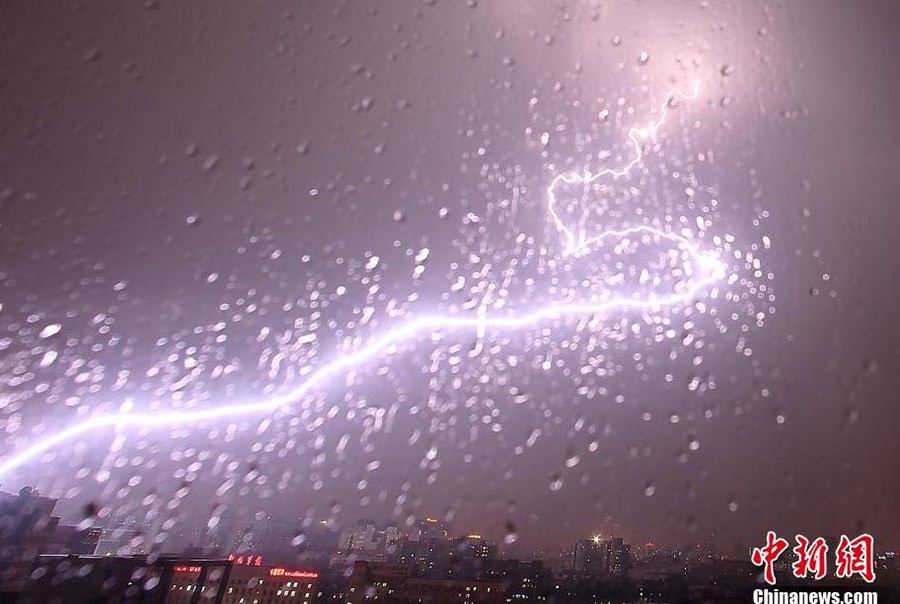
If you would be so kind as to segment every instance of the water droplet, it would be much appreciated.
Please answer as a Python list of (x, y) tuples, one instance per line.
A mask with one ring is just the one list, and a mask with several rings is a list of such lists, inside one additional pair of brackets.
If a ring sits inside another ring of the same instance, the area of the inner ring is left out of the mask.
[(58, 333), (61, 329), (61, 324), (50, 324), (43, 328), (39, 335), (40, 338), (45, 339), (50, 337)]
[(211, 171), (216, 167), (219, 162), (219, 156), (215, 155), (207, 157), (202, 166), (203, 171), (207, 172)]

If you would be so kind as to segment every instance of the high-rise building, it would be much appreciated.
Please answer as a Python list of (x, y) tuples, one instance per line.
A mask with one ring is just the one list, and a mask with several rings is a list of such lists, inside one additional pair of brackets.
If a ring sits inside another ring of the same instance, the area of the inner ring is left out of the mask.
[(601, 540), (595, 539), (575, 541), (573, 555), (573, 569), (576, 573), (586, 575), (595, 576), (600, 574), (600, 550)]
[(576, 541), (573, 553), (573, 568), (576, 573), (591, 576), (621, 578), (625, 578), (631, 565), (630, 545), (624, 543), (623, 538), (615, 538), (603, 541), (598, 538)]
[(601, 563), (600, 567), (601, 575), (617, 578), (625, 578), (631, 566), (630, 545), (624, 543), (623, 538), (614, 538), (607, 541), (603, 542), (601, 549)]

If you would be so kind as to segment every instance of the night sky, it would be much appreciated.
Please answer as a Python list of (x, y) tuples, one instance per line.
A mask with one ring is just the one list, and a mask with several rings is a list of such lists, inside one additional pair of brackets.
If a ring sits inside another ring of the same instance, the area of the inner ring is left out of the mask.
[(681, 303), (557, 317), (515, 329), (423, 331), (324, 381), (276, 411), (153, 427), (100, 428), (59, 444), (0, 476), (5, 491), (31, 485), (62, 500), (59, 510), (76, 522), (89, 502), (113, 519), (142, 523), (149, 513), (172, 518), (171, 545), (221, 510), (334, 520), (449, 518), (455, 532), (475, 531), (525, 547), (556, 547), (595, 533), (676, 544), (713, 539), (726, 552), (762, 542), (766, 530), (827, 536), (872, 532), (878, 548), (899, 546), (900, 330), (897, 311), (900, 160), (899, 6), (892, 0), (557, 2), (502, 0), (379, 2), (14, 2), (0, 12), (0, 463), (68, 425), (121, 410), (154, 413), (257, 402), (290, 392), (331, 361), (420, 316), (519, 316), (553, 304), (667, 295), (690, 287), (697, 276), (683, 250), (658, 236), (606, 241), (567, 256), (561, 232), (547, 216), (547, 189), (555, 176), (624, 166), (633, 155), (626, 133), (656, 119), (669, 89), (701, 83), (697, 99), (674, 98), (656, 137), (642, 142), (643, 157), (628, 176), (558, 189), (564, 220), (589, 234), (640, 225), (675, 234), (722, 261), (728, 275)]

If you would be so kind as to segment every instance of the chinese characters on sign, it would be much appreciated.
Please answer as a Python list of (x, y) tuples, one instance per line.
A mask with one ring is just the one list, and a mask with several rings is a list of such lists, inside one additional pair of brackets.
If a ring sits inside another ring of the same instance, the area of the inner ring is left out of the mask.
[(261, 566), (263, 561), (262, 555), (243, 555), (229, 554), (228, 560), (238, 565), (247, 566)]
[[(874, 566), (874, 538), (870, 535), (864, 534), (852, 540), (843, 534), (834, 552), (835, 568), (835, 577), (847, 580), (856, 576), (871, 584), (875, 579)], [(823, 579), (828, 574), (828, 545), (822, 536), (813, 540), (799, 534), (795, 538), (796, 546), (792, 549), (796, 559), (790, 567), (795, 578)], [(756, 565), (764, 568), (764, 580), (771, 585), (775, 585), (775, 564), (783, 553), (789, 548), (789, 541), (779, 537), (772, 531), (768, 531), (766, 538), (766, 544), (762, 547), (754, 548), (751, 555), (751, 561)]]

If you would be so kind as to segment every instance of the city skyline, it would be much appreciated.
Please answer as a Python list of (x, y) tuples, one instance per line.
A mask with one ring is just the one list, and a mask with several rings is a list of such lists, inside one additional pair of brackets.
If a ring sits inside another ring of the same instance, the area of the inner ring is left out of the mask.
[[(159, 551), (158, 527), (74, 527), (61, 524), (54, 514), (55, 501), (25, 487), (17, 494), (0, 493), (0, 597), (26, 604), (33, 602), (92, 602), (97, 595), (121, 601), (140, 600), (173, 604), (209, 601), (214, 604), (244, 604), (252, 599), (302, 604), (331, 601), (356, 603), (375, 600), (452, 602), (581, 601), (654, 602), (732, 601), (766, 584), (792, 588), (859, 592), (864, 580), (868, 588), (863, 595), (873, 603), (900, 588), (900, 555), (875, 549), (854, 550), (850, 543), (864, 543), (870, 537), (819, 539), (815, 576), (762, 544), (740, 557), (722, 556), (711, 542), (681, 549), (650, 543), (637, 546), (617, 537), (579, 539), (565, 552), (532, 555), (503, 551), (479, 534), (454, 535), (450, 525), (432, 516), (405, 528), (359, 519), (351, 529), (340, 532), (324, 525), (301, 529), (285, 519), (269, 517), (242, 519), (222, 517), (182, 551)], [(835, 553), (834, 579), (829, 579), (828, 552)], [(854, 567), (847, 556), (859, 556), (869, 564)], [(779, 539), (771, 532), (766, 540), (771, 544)]]

